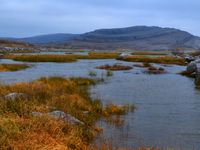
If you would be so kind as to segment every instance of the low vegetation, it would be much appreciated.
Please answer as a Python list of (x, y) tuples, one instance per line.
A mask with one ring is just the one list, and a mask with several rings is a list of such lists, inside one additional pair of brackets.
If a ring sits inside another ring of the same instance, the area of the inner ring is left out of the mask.
[(159, 68), (152, 66), (150, 66), (150, 68), (149, 66), (145, 72), (149, 74), (161, 74), (166, 73), (165, 69), (161, 67), (157, 67)]
[(0, 72), (16, 71), (17, 71), (29, 68), (31, 66), (24, 64), (0, 64)]
[(77, 59), (115, 59), (119, 57), (120, 53), (108, 52), (103, 53), (97, 52), (92, 52), (87, 55), (73, 55), (76, 56)]
[(89, 71), (88, 75), (89, 73), (89, 76), (93, 77), (97, 76), (97, 72), (95, 71)]
[(78, 60), (76, 59), (116, 59), (119, 55), (119, 53), (90, 53), (87, 55), (76, 55), (72, 54), (68, 55), (7, 55), (3, 57), (5, 58), (12, 59), (16, 61), (33, 62), (65, 62), (74, 62)]
[[(127, 106), (118, 106), (111, 104), (104, 107), (99, 100), (92, 100), (88, 91), (88, 86), (95, 84), (94, 80), (82, 78), (76, 78), (66, 79), (58, 77), (45, 78), (47, 77), (27, 83), (19, 83), (11, 85), (0, 85), (0, 149), (60, 149), (65, 150), (71, 149), (84, 150), (92, 149), (90, 143), (101, 130), (94, 124), (99, 118), (104, 117), (108, 118), (114, 115), (125, 115), (131, 108)], [(84, 123), (82, 124), (73, 124), (67, 121), (67, 122), (61, 119), (56, 119), (46, 115), (42, 115), (34, 116), (32, 112), (36, 112), (45, 114), (56, 110), (62, 111), (73, 116)], [(23, 93), (24, 97), (17, 97), (13, 100), (6, 99), (6, 95), (14, 92), (19, 93)]]
[(8, 55), (6, 56), (5, 57), (5, 58), (12, 59), (16, 61), (31, 62), (72, 62), (76, 61), (76, 58), (74, 56), (66, 55)]
[(111, 65), (107, 65), (109, 64), (105, 65), (102, 66), (96, 67), (98, 69), (102, 69), (114, 71), (126, 70), (130, 70), (134, 67), (129, 66), (125, 66), (117, 64)]
[(153, 63), (168, 64), (184, 65), (185, 65), (185, 60), (183, 58), (179, 58), (170, 56), (154, 57), (140, 56), (127, 56), (129, 57), (119, 58), (117, 59), (130, 62), (138, 62)]
[(168, 53), (167, 52), (163, 52), (149, 51), (139, 51), (137, 52), (133, 52), (132, 55), (159, 55), (157, 56), (162, 55), (168, 55)]
[(185, 71), (183, 71), (177, 74), (179, 74), (187, 77), (194, 78), (196, 77), (195, 73), (187, 71), (186, 69)]

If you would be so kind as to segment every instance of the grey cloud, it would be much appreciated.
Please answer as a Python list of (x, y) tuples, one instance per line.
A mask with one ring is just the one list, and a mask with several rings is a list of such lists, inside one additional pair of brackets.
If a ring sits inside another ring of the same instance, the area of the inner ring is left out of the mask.
[(0, 28), (0, 36), (15, 36), (19, 37), (51, 33), (81, 33), (100, 28), (122, 27), (138, 25), (146, 25), (168, 27), (172, 27), (182, 29), (192, 33), (196, 35), (200, 35), (199, 27), (200, 21), (199, 8), (200, 4), (200, 0), (129, 0), (0, 0), (0, 21), (1, 19)]

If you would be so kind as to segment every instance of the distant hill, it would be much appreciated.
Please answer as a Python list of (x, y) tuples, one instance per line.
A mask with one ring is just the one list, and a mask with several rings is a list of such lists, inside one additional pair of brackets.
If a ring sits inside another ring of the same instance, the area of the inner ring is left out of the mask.
[(78, 34), (56, 34), (44, 35), (26, 38), (19, 39), (15, 39), (15, 40), (27, 42), (33, 44), (39, 44), (64, 47), (67, 48), (75, 48), (80, 49), (84, 48), (89, 49), (110, 50), (123, 49), (146, 50), (172, 50), (180, 48), (181, 49), (186, 49), (190, 50), (191, 49), (200, 50), (200, 38), (189, 33), (188, 32), (172, 28), (165, 28), (150, 26), (134, 26), (132, 27), (124, 28), (106, 29), (102, 29), (82, 34), (76, 35)]
[(181, 48), (186, 49), (200, 49), (200, 38), (193, 35), (187, 32), (176, 29), (170, 28), (151, 27), (143, 26), (137, 26), (133, 27), (124, 28), (110, 29), (105, 29), (97, 30), (83, 34), (77, 37), (70, 43), (65, 43), (72, 47), (77, 48), (86, 47), (96, 49), (125, 49), (148, 50), (165, 50)]
[(72, 34), (64, 34), (60, 33), (62, 34), (54, 34), (44, 35), (29, 37), (25, 38), (15, 39), (16, 40), (25, 42), (33, 44), (48, 44), (53, 43), (51, 44), (55, 43), (59, 44), (70, 40), (76, 36), (78, 35)]
[(6, 39), (8, 40), (0, 39), (0, 47), (9, 47), (16, 48), (14, 47), (25, 48), (33, 48), (34, 46), (34, 45), (23, 42), (16, 41), (10, 40)]

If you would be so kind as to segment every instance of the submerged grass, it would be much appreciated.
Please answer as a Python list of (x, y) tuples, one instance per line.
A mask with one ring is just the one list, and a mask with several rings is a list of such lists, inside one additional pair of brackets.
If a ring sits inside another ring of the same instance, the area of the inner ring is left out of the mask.
[(185, 65), (186, 64), (184, 59), (183, 58), (179, 58), (170, 56), (154, 57), (140, 56), (127, 56), (129, 57), (121, 58), (117, 58), (120, 60), (131, 62), (138, 62), (153, 63), (169, 64)]
[(0, 72), (16, 71), (17, 71), (29, 68), (31, 66), (24, 64), (0, 64)]
[[(88, 91), (89, 86), (96, 83), (94, 80), (82, 78), (75, 78), (67, 79), (59, 77), (55, 77), (47, 78), (45, 77), (38, 80), (27, 83), (19, 83), (11, 85), (0, 85), (0, 149), (60, 149), (64, 150), (71, 149), (83, 150), (90, 149), (90, 143), (101, 130), (95, 126), (95, 122), (101, 117), (108, 117), (115, 115), (122, 115), (128, 112), (127, 110), (127, 106), (121, 106), (109, 105), (104, 108), (102, 104), (99, 100), (92, 100)], [(31, 112), (39, 112), (45, 114), (55, 110), (59, 110), (72, 115), (84, 123), (75, 125), (69, 122), (53, 118), (47, 115), (37, 116), (33, 116)], [(18, 98), (11, 100), (6, 99), (6, 95), (14, 92), (19, 93), (23, 93), (26, 97)]]

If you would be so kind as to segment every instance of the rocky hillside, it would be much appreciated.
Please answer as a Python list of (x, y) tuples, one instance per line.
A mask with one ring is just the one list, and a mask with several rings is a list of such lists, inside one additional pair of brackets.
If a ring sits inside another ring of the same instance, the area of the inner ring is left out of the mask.
[(181, 48), (184, 49), (200, 49), (200, 38), (193, 35), (187, 32), (176, 29), (170, 28), (151, 27), (143, 26), (137, 26), (133, 27), (125, 28), (112, 29), (108, 29), (94, 30), (96, 31), (86, 33), (77, 37), (71, 42), (65, 42), (68, 43), (66, 44), (75, 48), (79, 48), (84, 47), (84, 48), (105, 49), (125, 49), (148, 50), (164, 50)]
[(71, 48), (84, 49), (82, 48), (88, 49), (111, 50), (122, 49), (145, 50), (173, 50), (177, 49), (190, 50), (200, 50), (200, 38), (193, 35), (187, 32), (180, 30), (172, 28), (167, 28), (143, 26), (136, 26), (132, 27), (124, 28), (106, 29), (102, 29), (82, 34), (76, 35), (78, 34), (59, 34), (45, 35), (26, 38), (18, 39), (14, 39), (20, 41), (28, 42), (32, 44), (56, 46), (56, 47), (61, 46), (59, 47)]

